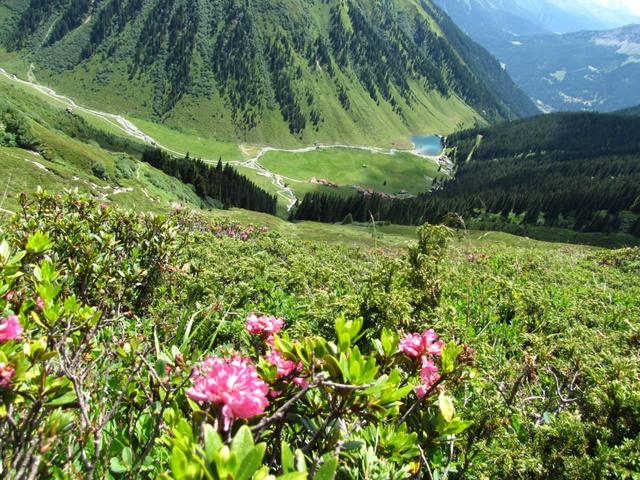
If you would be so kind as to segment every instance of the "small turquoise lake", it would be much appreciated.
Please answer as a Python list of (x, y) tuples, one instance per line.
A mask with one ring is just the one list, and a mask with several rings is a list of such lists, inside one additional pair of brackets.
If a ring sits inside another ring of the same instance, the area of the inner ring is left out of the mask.
[(412, 142), (415, 146), (415, 150), (423, 155), (436, 156), (440, 155), (443, 151), (442, 141), (440, 136), (434, 135), (429, 136), (412, 136), (411, 139)]

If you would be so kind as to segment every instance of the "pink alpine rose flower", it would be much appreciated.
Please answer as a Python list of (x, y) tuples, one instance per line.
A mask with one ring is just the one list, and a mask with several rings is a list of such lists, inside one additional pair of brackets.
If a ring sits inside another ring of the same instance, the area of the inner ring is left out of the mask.
[(256, 334), (266, 336), (264, 337), (269, 337), (279, 332), (284, 326), (284, 319), (273, 316), (262, 316), (258, 317), (254, 313), (247, 318), (245, 329), (251, 334)]
[(4, 362), (0, 362), (0, 388), (5, 389), (10, 388), (11, 381), (15, 374), (15, 370), (13, 366), (9, 364), (5, 364)]
[(292, 360), (288, 360), (283, 357), (281, 353), (276, 350), (272, 350), (265, 355), (265, 359), (277, 368), (277, 377), (278, 379), (289, 376), (297, 369), (298, 365), (294, 362)]
[(294, 384), (303, 389), (308, 387), (309, 385), (309, 383), (307, 379), (303, 377), (296, 377), (292, 380)]
[(224, 430), (228, 431), (233, 421), (238, 418), (247, 419), (263, 413), (269, 402), (267, 398), (270, 389), (259, 377), (255, 366), (247, 359), (238, 356), (229, 358), (209, 356), (192, 372), (193, 387), (187, 390), (186, 395), (197, 402), (214, 404), (222, 407), (221, 411), (224, 419)]
[(414, 358), (420, 358), (426, 355), (432, 355), (439, 356), (441, 353), (443, 342), (439, 340), (437, 335), (433, 329), (428, 329), (421, 334), (415, 333), (407, 334), (404, 338), (400, 340), (399, 345), (400, 349), (408, 356)]
[(440, 380), (440, 376), (438, 373), (438, 368), (435, 364), (431, 358), (423, 357), (422, 363), (422, 367), (420, 373), (420, 378), (422, 383), (416, 388), (416, 393), (419, 398), (424, 397), (434, 384)]
[(0, 318), (0, 342), (5, 342), (11, 340), (15, 340), (20, 339), (22, 334), (23, 328), (19, 321), (18, 316), (12, 315), (7, 318)]
[(38, 311), (42, 311), (44, 308), (45, 304), (43, 299), (39, 296), (36, 299), (36, 307)]

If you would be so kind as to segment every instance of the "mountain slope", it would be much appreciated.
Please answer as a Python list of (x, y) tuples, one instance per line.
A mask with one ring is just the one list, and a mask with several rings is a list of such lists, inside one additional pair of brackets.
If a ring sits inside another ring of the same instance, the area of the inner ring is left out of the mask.
[(545, 110), (587, 110), (612, 111), (640, 104), (640, 25), (630, 25), (618, 29), (601, 32), (586, 31), (563, 35), (547, 35), (522, 38), (517, 42), (498, 47), (494, 51), (518, 84)]
[(445, 183), (433, 199), (441, 212), (454, 211), (468, 216), (482, 208), (481, 220), (489, 222), (511, 214), (522, 215), (521, 221), (586, 231), (628, 232), (640, 237), (640, 138), (637, 133), (640, 129), (640, 118), (618, 115), (587, 112), (562, 112), (457, 133), (447, 137), (447, 146), (454, 149), (457, 162), (457, 171), (454, 179)]
[(640, 21), (640, 17), (634, 16), (631, 12), (621, 9), (605, 8), (586, 0), (435, 0), (438, 5), (449, 14), (456, 23), (474, 39), (493, 52), (494, 48), (513, 41), (518, 41), (518, 37), (553, 33), (560, 34), (586, 30), (602, 30), (616, 28), (634, 22)]
[[(623, 10), (607, 10), (587, 0), (568, 2), (561, 0), (435, 0), (464, 31), (494, 54), (521, 89), (525, 91), (543, 111), (590, 110), (609, 112), (640, 103), (640, 25), (629, 25), (605, 31), (596, 31), (613, 25), (640, 21), (638, 17)], [(569, 31), (576, 33), (555, 34)]]
[(544, 26), (532, 19), (529, 11), (513, 3), (507, 7), (506, 2), (491, 2), (487, 0), (435, 0), (439, 5), (456, 23), (461, 28), (475, 40), (490, 50), (497, 45), (515, 40), (521, 36), (548, 33)]
[(640, 105), (633, 107), (616, 112), (616, 113), (624, 115), (640, 116)]
[(256, 142), (363, 141), (386, 143), (405, 140), (408, 133), (448, 132), (460, 124), (500, 120), (535, 113), (535, 107), (504, 73), (495, 59), (467, 38), (430, 1), (312, 0), (211, 0), (194, 3), (183, 0), (56, 0), (9, 0), (0, 10), (1, 38), (6, 49), (18, 52), (35, 64), (37, 78), (98, 106), (116, 108), (120, 111), (226, 139), (239, 139)]

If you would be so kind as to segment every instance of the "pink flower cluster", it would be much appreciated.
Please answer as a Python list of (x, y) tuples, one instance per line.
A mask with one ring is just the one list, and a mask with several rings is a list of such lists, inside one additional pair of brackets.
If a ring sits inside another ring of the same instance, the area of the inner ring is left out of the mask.
[(401, 339), (399, 344), (402, 351), (409, 356), (416, 359), (421, 358), (427, 355), (441, 355), (443, 343), (438, 337), (434, 330), (429, 329), (420, 334), (416, 333), (408, 334), (402, 339)]
[(220, 226), (214, 230), (214, 234), (218, 237), (225, 236), (231, 238), (238, 239), (242, 241), (246, 241), (255, 236), (268, 232), (268, 228), (264, 227), (258, 228), (252, 225), (244, 227), (236, 224), (232, 224), (226, 227)]
[(250, 334), (260, 335), (270, 340), (272, 339), (274, 334), (278, 333), (284, 326), (284, 319), (273, 316), (258, 316), (252, 313), (247, 319), (245, 327)]
[(294, 361), (290, 360), (284, 358), (280, 352), (276, 350), (272, 350), (265, 355), (265, 359), (270, 363), (276, 367), (277, 371), (277, 377), (278, 379), (290, 376), (292, 373), (298, 369), (298, 365)]
[(5, 342), (11, 340), (15, 340), (20, 339), (22, 334), (23, 328), (19, 321), (18, 316), (12, 315), (7, 318), (0, 318), (0, 342)]
[[(301, 371), (303, 367), (302, 363), (297, 364), (291, 360), (285, 359), (279, 351), (273, 349), (265, 355), (265, 359), (270, 363), (276, 367), (277, 371), (276, 375), (278, 380), (289, 377), (292, 375)], [(302, 377), (293, 377), (292, 382), (299, 387), (304, 388), (308, 386), (308, 381)], [(281, 392), (276, 392), (272, 392), (272, 396), (277, 396)], [(284, 384), (289, 383), (285, 379)]]
[(422, 366), (420, 372), (420, 378), (422, 383), (416, 388), (416, 393), (419, 398), (423, 398), (428, 392), (435, 383), (440, 379), (440, 375), (438, 373), (438, 368), (435, 364), (432, 359), (427, 357), (422, 357)]
[(0, 361), (0, 388), (5, 389), (9, 388), (11, 381), (15, 374), (15, 369), (10, 365)]
[(421, 367), (420, 374), (421, 384), (416, 389), (416, 393), (420, 399), (425, 396), (429, 391), (440, 379), (438, 369), (431, 356), (441, 356), (443, 344), (433, 329), (426, 329), (422, 334), (414, 333), (409, 334), (400, 340), (399, 347), (408, 356), (421, 362)]
[(237, 356), (228, 358), (209, 356), (192, 373), (193, 386), (185, 392), (190, 398), (198, 402), (214, 404), (222, 407), (221, 411), (224, 421), (224, 429), (228, 430), (232, 422), (238, 418), (247, 419), (263, 413), (268, 404), (267, 396), (269, 391), (268, 387), (259, 377), (255, 365), (248, 359)]
[[(245, 329), (251, 334), (261, 335), (267, 344), (271, 346), (271, 350), (265, 355), (265, 359), (277, 368), (277, 379), (289, 377), (302, 369), (302, 364), (297, 364), (291, 360), (285, 359), (279, 351), (275, 349), (273, 335), (280, 332), (284, 326), (285, 322), (283, 318), (272, 316), (256, 316), (254, 313), (247, 318)], [(292, 379), (294, 384), (304, 388), (308, 383), (303, 377), (296, 377)], [(277, 396), (278, 392), (271, 392)]]

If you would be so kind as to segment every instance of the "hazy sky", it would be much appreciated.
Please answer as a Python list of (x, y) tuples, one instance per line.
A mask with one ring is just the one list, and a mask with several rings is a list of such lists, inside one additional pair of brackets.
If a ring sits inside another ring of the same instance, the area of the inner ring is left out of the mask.
[(625, 9), (630, 11), (637, 15), (640, 15), (640, 0), (589, 0), (594, 4), (600, 5), (608, 8), (624, 10)]

